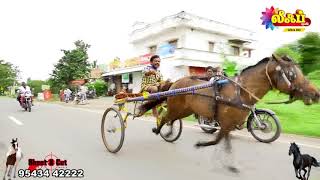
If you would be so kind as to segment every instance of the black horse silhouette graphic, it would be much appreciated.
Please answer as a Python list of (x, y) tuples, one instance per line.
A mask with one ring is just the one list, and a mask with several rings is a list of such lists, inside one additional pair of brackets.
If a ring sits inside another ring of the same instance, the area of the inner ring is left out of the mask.
[[(308, 180), (310, 175), (311, 167), (311, 166), (320, 167), (320, 162), (319, 162), (313, 157), (307, 154), (301, 154), (300, 151), (299, 147), (294, 142), (290, 144), (289, 155), (290, 157), (293, 153), (293, 165), (295, 169), (295, 173), (297, 178), (303, 180)], [(305, 171), (304, 172), (303, 177), (301, 174), (301, 170)], [(308, 168), (308, 170), (305, 169)], [(306, 176), (307, 173), (307, 178)]]

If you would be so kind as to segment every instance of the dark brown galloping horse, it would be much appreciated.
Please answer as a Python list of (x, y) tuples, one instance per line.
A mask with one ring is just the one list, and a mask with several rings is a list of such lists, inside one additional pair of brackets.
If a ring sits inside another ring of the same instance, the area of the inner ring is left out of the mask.
[[(262, 98), (266, 93), (274, 88), (279, 90), (284, 93), (288, 94), (296, 100), (303, 100), (304, 104), (308, 105), (319, 102), (320, 96), (319, 90), (306, 79), (297, 65), (288, 57), (282, 57), (282, 58), (272, 55), (272, 57), (266, 57), (255, 65), (248, 67), (241, 72), (239, 76), (239, 84), (259, 98)], [(209, 98), (214, 95), (214, 89), (212, 88), (203, 89), (197, 90), (194, 95), (185, 95), (163, 98), (157, 101), (152, 101), (148, 102), (141, 107), (142, 111), (148, 110), (166, 100), (167, 102), (167, 112), (161, 119), (161, 124), (153, 131), (157, 134), (159, 133), (161, 128), (164, 124), (172, 122), (177, 119), (181, 119), (190, 115), (195, 114), (209, 118), (215, 117), (217, 121), (219, 121), (221, 128), (215, 140), (206, 142), (197, 142), (196, 147), (208, 146), (218, 144), (222, 138), (225, 138), (227, 142), (227, 148), (231, 149), (229, 134), (236, 126), (244, 123), (249, 113), (249, 109), (243, 109), (233, 106), (227, 105), (223, 103), (216, 102), (214, 98)], [(257, 99), (242, 89), (237, 91), (237, 86), (233, 83), (227, 83), (220, 90), (220, 95), (232, 99), (240, 99), (243, 104), (250, 105), (257, 103)], [(189, 77), (184, 77), (171, 85), (170, 89), (177, 89), (201, 84), (207, 82)], [(217, 105), (217, 112), (214, 111), (214, 106)], [(238, 96), (236, 92), (241, 92)]]

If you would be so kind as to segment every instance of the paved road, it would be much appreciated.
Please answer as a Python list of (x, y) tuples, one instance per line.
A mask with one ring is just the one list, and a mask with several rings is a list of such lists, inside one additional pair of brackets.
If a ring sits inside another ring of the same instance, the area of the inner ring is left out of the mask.
[[(151, 180), (176, 179), (190, 180), (199, 179), (203, 180), (210, 179), (217, 179), (236, 180), (240, 179), (251, 180), (286, 180), (295, 179), (292, 164), (292, 157), (288, 156), (288, 142), (292, 141), (292, 137), (282, 136), (280, 140), (272, 144), (263, 144), (257, 142), (246, 133), (240, 132), (241, 136), (234, 135), (232, 139), (233, 149), (233, 158), (223, 152), (223, 146), (219, 146), (200, 149), (195, 149), (193, 146), (196, 141), (210, 139), (212, 135), (203, 134), (199, 129), (193, 128), (191, 124), (187, 124), (180, 139), (175, 143), (171, 144), (152, 134), (151, 129), (154, 123), (144, 120), (135, 120), (130, 122), (126, 134), (124, 146), (118, 154), (112, 154), (107, 152), (102, 143), (100, 132), (100, 124), (103, 111), (80, 109), (53, 104), (37, 103), (31, 113), (22, 111), (13, 99), (0, 98), (0, 176), (3, 176), (5, 154), (11, 138), (16, 137), (18, 138), (25, 157), (19, 166), (21, 168), (27, 168), (27, 158), (42, 159), (51, 152), (60, 158), (68, 160), (68, 168), (84, 168), (85, 179), (94, 180), (112, 178), (117, 180), (132, 179)], [(312, 154), (320, 160), (320, 140), (306, 138), (294, 137), (297, 143), (304, 144), (301, 148), (302, 151)], [(237, 174), (229, 172), (223, 165), (231, 161), (235, 163), (241, 171)], [(313, 168), (311, 174), (311, 180), (320, 180), (320, 168)]]

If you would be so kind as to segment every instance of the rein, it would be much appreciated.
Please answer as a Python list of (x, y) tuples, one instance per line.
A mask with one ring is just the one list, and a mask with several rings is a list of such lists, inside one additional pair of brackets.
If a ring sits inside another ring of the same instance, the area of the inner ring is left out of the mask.
[[(257, 101), (263, 102), (261, 99), (254, 95), (255, 94), (249, 91), (249, 90), (245, 88), (239, 83), (235, 81), (230, 78), (223, 76), (223, 77), (227, 79), (233, 83), (237, 85), (243, 90), (246, 92)], [(292, 85), (291, 83), (283, 71), (280, 65), (279, 64), (276, 68), (276, 70), (281, 72), (281, 75), (287, 84), (290, 89), (293, 90), (295, 89)], [(267, 104), (288, 104), (293, 102), (295, 101), (290, 95), (290, 99), (288, 100), (281, 101), (277, 102), (270, 102), (264, 101)], [(268, 71), (269, 64), (271, 60), (269, 60), (266, 66), (265, 73), (269, 82), (270, 85), (272, 89), (275, 89), (275, 87), (272, 82), (270, 77)]]
[(230, 78), (223, 76), (223, 77), (227, 79), (233, 83), (237, 85), (251, 96), (252, 96), (255, 100), (260, 101), (262, 100), (256, 96), (251, 92), (242, 86), (242, 85), (235, 81)]

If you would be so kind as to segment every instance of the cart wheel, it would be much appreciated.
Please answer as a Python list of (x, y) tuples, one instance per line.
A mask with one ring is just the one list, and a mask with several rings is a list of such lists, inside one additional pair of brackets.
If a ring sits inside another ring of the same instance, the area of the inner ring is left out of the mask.
[(182, 121), (181, 119), (177, 119), (172, 122), (170, 122), (166, 124), (162, 127), (160, 131), (160, 135), (165, 141), (169, 142), (173, 142), (177, 140), (180, 136), (182, 132), (182, 128), (183, 126)]
[(125, 128), (123, 119), (121, 113), (116, 109), (112, 107), (106, 110), (103, 115), (101, 126), (101, 131), (103, 142), (105, 146), (109, 152), (114, 153), (118, 152), (121, 148), (123, 144), (125, 135)]

